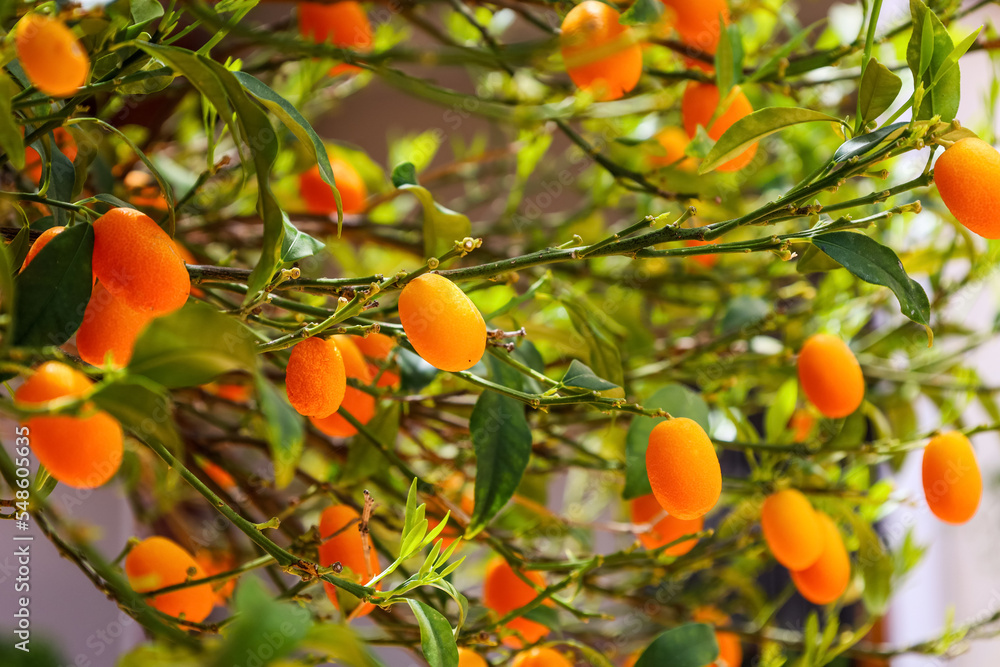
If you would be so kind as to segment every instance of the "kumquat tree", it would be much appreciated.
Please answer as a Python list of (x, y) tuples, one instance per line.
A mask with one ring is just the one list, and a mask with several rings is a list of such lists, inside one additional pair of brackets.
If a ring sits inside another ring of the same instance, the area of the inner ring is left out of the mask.
[[(1000, 155), (992, 144), (997, 99), (995, 1), (771, 0), (391, 0), (387, 2), (219, 0), (0, 1), (3, 53), (0, 92), (0, 329), (2, 665), (216, 666), (663, 667), (883, 666), (908, 653), (951, 658), (1000, 633), (1000, 609), (953, 619), (949, 600), (919, 610), (940, 631), (900, 642), (883, 621), (930, 546), (914, 532), (915, 517), (951, 524), (950, 540), (974, 530), (1000, 535), (992, 477), (979, 469), (1000, 428), (999, 390), (976, 353), (994, 339), (996, 324), (975, 325), (968, 314), (996, 277), (1000, 234)], [(62, 636), (88, 618), (59, 619), (59, 605), (37, 591), (79, 581), (136, 628), (137, 641), (113, 640), (92, 654)], [(118, 516), (84, 520), (67, 506), (106, 492), (129, 522), (123, 539), (106, 539)], [(899, 481), (912, 460), (922, 475), (911, 490)], [(42, 549), (62, 557), (42, 570)]]

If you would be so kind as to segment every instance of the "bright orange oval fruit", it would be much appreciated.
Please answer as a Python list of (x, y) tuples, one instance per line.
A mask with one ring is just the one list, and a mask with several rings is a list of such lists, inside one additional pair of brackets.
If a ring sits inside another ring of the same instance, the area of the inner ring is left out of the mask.
[[(147, 592), (206, 577), (205, 572), (190, 553), (173, 541), (163, 537), (155, 536), (142, 541), (131, 549), (125, 559), (124, 570), (133, 590), (140, 593)], [(211, 612), (216, 600), (216, 595), (209, 582), (147, 598), (147, 602), (162, 613), (196, 623), (203, 621)]]
[(971, 231), (987, 239), (1000, 239), (1000, 153), (991, 144), (974, 137), (966, 137), (952, 144), (936, 161), (934, 171), (934, 181), (946, 206), (959, 222)]
[[(371, 367), (365, 360), (350, 336), (338, 335), (331, 338), (339, 349), (343, 359), (345, 376), (349, 378), (353, 378), (365, 385), (370, 385), (373, 377)], [(365, 391), (351, 386), (346, 386), (340, 407), (362, 424), (367, 424), (375, 414), (376, 408), (375, 396)], [(313, 424), (322, 432), (333, 437), (349, 437), (357, 432), (356, 428), (336, 411), (325, 417), (309, 417)]]
[[(319, 533), (322, 541), (319, 547), (319, 564), (325, 568), (338, 562), (346, 569), (337, 576), (349, 579), (361, 584), (368, 582), (381, 571), (376, 550), (371, 545), (367, 565), (365, 561), (363, 541), (358, 528), (360, 517), (354, 509), (344, 505), (335, 505), (325, 509), (321, 515)], [(324, 589), (331, 602), (339, 608), (336, 586), (324, 581)], [(375, 605), (363, 602), (352, 614), (356, 617), (365, 616), (375, 609)], [(381, 591), (381, 581), (375, 587)]]
[(451, 281), (437, 274), (428, 273), (417, 277), (404, 287), (399, 297), (398, 308), (404, 331), (416, 352), (426, 361), (438, 369), (452, 372), (466, 370), (479, 362), (485, 351), (487, 336), (486, 325), (479, 311), (466, 294)]
[(809, 568), (791, 571), (791, 577), (797, 589), (804, 598), (817, 605), (823, 605), (837, 600), (846, 590), (850, 580), (850, 561), (838, 528), (831, 518), (821, 512), (817, 512), (824, 538), (823, 549), (819, 558)]
[(572, 8), (562, 22), (560, 38), (562, 54), (569, 76), (579, 88), (593, 93), (597, 99), (606, 101), (620, 98), (633, 89), (638, 82), (642, 72), (642, 51), (630, 27), (620, 23), (620, 14), (611, 6), (595, 0), (586, 0)]
[(688, 418), (675, 418), (658, 423), (650, 434), (646, 457), (647, 474), (654, 494), (661, 507), (676, 519), (691, 520), (701, 517), (713, 508), (721, 495), (721, 468), (711, 440), (698, 423)]
[(54, 97), (69, 97), (85, 84), (90, 67), (89, 56), (72, 31), (61, 21), (36, 13), (29, 13), (18, 22), (15, 31), (15, 49), (21, 65), (29, 79), (41, 92)]
[(807, 339), (798, 356), (798, 376), (806, 397), (827, 418), (841, 418), (852, 414), (861, 404), (864, 398), (865, 384), (861, 367), (847, 344), (838, 337), (826, 334), (815, 334)]
[[(526, 605), (537, 597), (537, 591), (521, 578), (504, 559), (498, 557), (488, 565), (484, 581), (482, 603), (488, 608), (503, 616)], [(550, 633), (549, 628), (539, 623), (519, 616), (508, 623), (507, 628), (521, 635), (526, 642), (533, 643)], [(544, 577), (537, 571), (525, 570), (520, 574), (540, 588), (546, 587)], [(514, 636), (508, 636), (503, 640), (506, 645), (517, 648), (523, 645), (521, 640)]]
[(290, 355), (286, 370), (286, 393), (290, 402), (297, 412), (305, 416), (323, 418), (335, 413), (342, 403), (346, 390), (346, 370), (340, 349), (334, 341), (315, 337), (311, 337), (295, 345)]
[(536, 647), (520, 653), (515, 657), (512, 663), (512, 667), (573, 667), (573, 663), (568, 660), (564, 655), (554, 649), (546, 647)]
[(982, 477), (976, 456), (970, 441), (964, 434), (954, 431), (935, 436), (924, 449), (922, 464), (922, 481), (926, 500), (931, 511), (940, 519), (949, 523), (958, 524), (964, 523), (973, 517), (980, 503), (982, 494)]
[(794, 570), (804, 569), (816, 562), (822, 553), (824, 542), (823, 528), (809, 500), (800, 492), (794, 489), (786, 489), (770, 495), (765, 500), (762, 507), (761, 522), (765, 541), (777, 561), (789, 569)]

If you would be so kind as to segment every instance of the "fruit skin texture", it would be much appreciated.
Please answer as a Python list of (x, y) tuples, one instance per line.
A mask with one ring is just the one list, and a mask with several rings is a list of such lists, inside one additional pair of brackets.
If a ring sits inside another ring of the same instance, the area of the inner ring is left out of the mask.
[[(94, 412), (93, 408), (85, 406), (80, 413), (85, 416), (38, 416), (30, 418), (23, 424), (28, 427), (33, 453), (56, 480), (74, 488), (86, 489), (100, 487), (113, 476), (120, 466), (123, 455), (123, 434), (120, 424), (104, 411)], [(59, 398), (84, 396), (92, 387), (92, 381), (81, 373), (61, 363), (49, 361), (43, 364), (19, 387), (14, 396), (15, 402), (22, 405), (35, 406)]]
[(667, 9), (668, 13), (673, 13), (674, 19), (673, 24), (678, 33), (686, 44), (711, 54), (715, 53), (721, 34), (719, 16), (722, 15), (724, 24), (729, 25), (729, 11), (726, 0), (699, 0), (695, 2), (688, 0), (662, 0)]
[(936, 162), (934, 170), (934, 181), (946, 206), (958, 221), (971, 231), (987, 239), (1000, 239), (1000, 154), (993, 146), (975, 137), (967, 137), (956, 142), (945, 151)]
[(815, 334), (807, 339), (798, 356), (798, 376), (806, 397), (827, 418), (841, 418), (852, 414), (863, 402), (865, 391), (865, 384), (861, 367), (847, 344), (838, 337), (826, 334)]
[(478, 363), (485, 351), (487, 335), (486, 325), (480, 312), (464, 292), (448, 279), (436, 274), (423, 274), (407, 284), (400, 294), (398, 305), (399, 314), (405, 333), (416, 351), (423, 359), (438, 369), (452, 372), (466, 370)]
[(593, 93), (597, 99), (606, 101), (620, 98), (633, 89), (638, 82), (642, 72), (642, 52), (631, 29), (620, 23), (620, 14), (613, 8), (595, 0), (588, 0), (575, 6), (563, 20), (560, 39), (562, 54), (569, 76), (580, 89)]
[[(498, 557), (488, 565), (484, 581), (482, 601), (485, 606), (502, 616), (531, 602), (538, 596), (535, 589), (520, 578), (506, 561)], [(550, 630), (545, 625), (520, 617), (509, 622), (506, 627), (519, 633), (530, 644), (549, 634)], [(543, 575), (536, 571), (522, 571), (523, 576), (543, 589), (546, 585)], [(517, 648), (523, 645), (521, 639), (515, 636), (509, 636), (503, 639), (505, 645)]]
[[(707, 83), (691, 82), (686, 87), (682, 100), (682, 116), (685, 130), (691, 139), (695, 136), (699, 125), (705, 127), (709, 136), (717, 141), (735, 122), (752, 113), (754, 109), (744, 93), (738, 90), (731, 94), (729, 106), (712, 122), (720, 102), (720, 92), (714, 84)], [(718, 167), (717, 171), (728, 172), (738, 171), (751, 163), (757, 153), (758, 143), (753, 143), (740, 154)]]
[(191, 287), (186, 265), (174, 248), (171, 238), (149, 217), (135, 209), (115, 208), (93, 222), (95, 238), (93, 257), (93, 272), (110, 293), (122, 299), (133, 309), (159, 315), (169, 313), (182, 307), (187, 300)]
[(658, 423), (650, 434), (646, 457), (647, 472), (654, 495), (662, 508), (677, 519), (692, 520), (701, 517), (713, 508), (721, 495), (721, 468), (711, 440), (698, 423), (688, 418), (676, 418)]
[[(154, 536), (139, 543), (127, 554), (124, 566), (126, 575), (133, 590), (140, 593), (182, 583), (188, 580), (188, 570), (195, 568), (191, 579), (200, 579), (206, 576), (205, 572), (190, 553), (174, 542), (164, 537)], [(146, 599), (151, 606), (170, 616), (179, 617), (183, 614), (184, 620), (197, 623), (202, 621), (210, 614), (215, 603), (216, 595), (210, 584), (206, 583)]]
[(136, 341), (142, 331), (152, 318), (151, 314), (133, 310), (124, 300), (113, 295), (99, 282), (94, 288), (86, 309), (83, 320), (76, 334), (76, 346), (81, 359), (94, 366), (105, 366), (106, 355), (110, 354), (110, 366), (114, 368), (122, 368), (128, 364)]
[[(336, 156), (330, 156), (330, 162), (337, 188), (341, 196), (341, 203), (344, 214), (354, 214), (363, 212), (368, 194), (365, 182), (355, 168), (348, 162)], [(301, 175), (299, 184), (300, 194), (308, 212), (317, 215), (334, 215), (337, 211), (337, 204), (334, 189), (322, 179), (318, 165), (315, 165)]]
[[(323, 540), (319, 547), (319, 565), (326, 567), (339, 561), (345, 570), (339, 576), (343, 578), (350, 578), (359, 583), (365, 583), (381, 571), (375, 546), (370, 549), (368, 566), (365, 565), (362, 537), (357, 527), (360, 517), (354, 509), (343, 505), (335, 505), (325, 509), (321, 515), (319, 530), (320, 535)], [(329, 599), (338, 610), (337, 587), (324, 581), (324, 588)], [(375, 609), (375, 604), (363, 603), (352, 613), (353, 617), (365, 616)], [(375, 587), (381, 591), (381, 582)], [(372, 573), (371, 577), (367, 575), (368, 568)]]
[(764, 537), (775, 559), (790, 570), (801, 570), (810, 566), (818, 560), (822, 552), (824, 543), (824, 533), (816, 513), (808, 499), (796, 489), (786, 489), (768, 496), (763, 503), (761, 521)]
[(477, 653), (469, 649), (463, 647), (458, 649), (459, 658), (458, 667), (488, 667), (488, 665), (484, 658)]
[(954, 524), (966, 523), (974, 515), (980, 503), (982, 492), (982, 477), (975, 453), (968, 438), (959, 432), (949, 432), (937, 436), (931, 440), (924, 450), (922, 464), (922, 478), (925, 497), (932, 512), (943, 521)]
[(37, 13), (31, 13), (22, 18), (17, 24), (15, 41), (17, 54), (21, 65), (30, 80), (41, 92), (54, 97), (67, 97), (76, 92), (86, 81), (90, 66), (89, 56), (72, 31), (60, 21)]
[[(370, 367), (350, 336), (338, 335), (331, 339), (340, 350), (343, 360), (346, 377), (357, 379), (363, 384), (367, 385), (371, 384), (372, 376)], [(364, 391), (347, 385), (340, 406), (361, 423), (366, 424), (373, 418), (376, 409), (375, 397)], [(354, 426), (335, 411), (326, 417), (309, 417), (313, 424), (322, 432), (332, 437), (349, 437), (357, 432)]]
[[(656, 549), (672, 542), (685, 535), (701, 532), (704, 522), (702, 516), (692, 520), (679, 519), (673, 516), (667, 515), (656, 523), (650, 531), (638, 534), (637, 537), (646, 549)], [(653, 494), (648, 494), (630, 501), (630, 513), (632, 522), (636, 524), (646, 524), (662, 513), (662, 509)], [(663, 553), (670, 556), (681, 556), (692, 550), (697, 543), (697, 539), (690, 539), (665, 549)]]
[(43, 231), (29, 249), (19, 271), (23, 272), (40, 251), (59, 234), (66, 229), (62, 226), (55, 226)]
[[(317, 43), (327, 43), (337, 46), (359, 51), (368, 51), (372, 44), (372, 29), (366, 13), (358, 2), (348, 1), (329, 4), (306, 2), (298, 2), (299, 30), (301, 35)], [(358, 67), (341, 63), (331, 68), (328, 75), (333, 76), (360, 71)]]
[(346, 374), (344, 361), (340, 350), (335, 341), (313, 337), (296, 344), (290, 355), (286, 370), (286, 393), (291, 404), (301, 415), (312, 417), (326, 417), (337, 411), (344, 399), (346, 387)]
[(512, 667), (573, 667), (573, 663), (571, 662), (560, 653), (552, 648), (542, 647), (530, 649), (520, 653), (515, 657), (512, 663)]
[(835, 601), (845, 592), (850, 580), (850, 561), (838, 528), (831, 518), (820, 512), (816, 512), (823, 531), (824, 543), (822, 553), (815, 563), (806, 569), (791, 571), (791, 578), (800, 594), (809, 601), (820, 606)]

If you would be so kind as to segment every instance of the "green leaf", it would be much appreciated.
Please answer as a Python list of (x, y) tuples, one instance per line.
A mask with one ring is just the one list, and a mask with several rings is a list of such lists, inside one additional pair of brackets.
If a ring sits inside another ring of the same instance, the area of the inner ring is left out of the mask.
[(16, 321), (12, 318), (15, 311), (15, 293), (13, 276), (14, 266), (11, 257), (11, 249), (7, 245), (0, 243), (0, 311), (10, 316), (4, 335), (0, 342), (0, 349), (6, 348), (12, 338), (11, 334), (15, 329)]
[(909, 277), (895, 252), (863, 234), (843, 231), (824, 234), (813, 238), (813, 242), (824, 252), (847, 269), (858, 278), (870, 283), (887, 287), (897, 296), (902, 313), (915, 322), (924, 325), (930, 335), (929, 321), (930, 317), (930, 306), (927, 295), (921, 285)]
[(396, 351), (396, 358), (400, 368), (401, 390), (413, 393), (421, 391), (439, 374), (439, 370), (425, 361), (418, 355), (402, 347)]
[(471, 223), (468, 217), (438, 204), (434, 199), (430, 191), (417, 183), (415, 166), (411, 163), (405, 162), (394, 168), (391, 175), (392, 182), (398, 190), (410, 192), (417, 198), (423, 209), (423, 226), (424, 250), (427, 257), (436, 257), (444, 254), (453, 248), (455, 242), (471, 236)]
[(421, 641), (421, 648), (425, 659), (431, 667), (458, 667), (459, 658), (457, 645), (449, 622), (440, 612), (418, 600), (406, 599), (420, 627)]
[(17, 89), (6, 73), (0, 72), (0, 148), (6, 153), (7, 157), (15, 168), (19, 170), (23, 169), (25, 164), (25, 148), (21, 129), (14, 120), (11, 99)]
[[(626, 435), (626, 477), (623, 497), (628, 500), (652, 493), (647, 474), (645, 458), (650, 434), (655, 426), (663, 420), (650, 417), (638, 416), (633, 419)], [(709, 409), (703, 398), (683, 385), (677, 384), (667, 384), (643, 402), (643, 406), (649, 409), (661, 409), (676, 417), (685, 417), (694, 420), (708, 432), (709, 426)]]
[(334, 175), (326, 148), (322, 140), (309, 123), (293, 105), (257, 78), (246, 72), (233, 72), (234, 77), (243, 85), (247, 92), (261, 103), (280, 119), (283, 124), (289, 129), (310, 152), (318, 167), (322, 179), (333, 188), (337, 203), (338, 219), (338, 236), (343, 222), (343, 212), (340, 194), (336, 186)]
[(275, 473), (275, 486), (280, 489), (285, 487), (293, 480), (304, 446), (305, 428), (303, 418), (294, 409), (283, 392), (279, 391), (262, 374), (256, 373), (255, 378), (256, 392), (260, 410), (263, 417), (263, 432), (270, 447)]
[(619, 23), (623, 25), (649, 25), (654, 24), (658, 21), (664, 10), (663, 4), (661, 0), (636, 0), (626, 11), (622, 13), (619, 19)]
[(726, 99), (732, 88), (740, 83), (742, 79), (744, 54), (742, 40), (742, 35), (737, 24), (721, 25), (722, 31), (715, 56), (715, 63), (717, 86), (720, 93), (720, 99)]
[(163, 7), (158, 0), (129, 0), (130, 12), (133, 21), (138, 27), (164, 15)]
[(482, 530), (512, 497), (521, 480), (530, 458), (532, 447), (532, 433), (524, 413), (524, 405), (512, 398), (490, 391), (485, 391), (476, 402), (470, 418), (470, 430), (476, 456), (476, 471), (474, 495), (475, 506), (465, 537), (470, 538)]
[(264, 226), (260, 256), (248, 280), (244, 305), (252, 303), (269, 283), (280, 266), (284, 227), (282, 211), (270, 187), (269, 177), (278, 152), (277, 136), (267, 117), (259, 107), (250, 101), (243, 84), (226, 68), (204, 56), (179, 48), (139, 42), (138, 46), (184, 75), (195, 88), (211, 102), (221, 118), (227, 123), (234, 137), (243, 163), (254, 165), (258, 188), (258, 200), (257, 209)]
[(17, 298), (14, 305), (14, 318), (16, 325), (13, 341), (14, 346), (37, 347), (49, 345), (58, 346), (72, 337), (81, 324), (92, 289), (92, 257), (94, 242), (93, 226), (87, 224), (78, 224), (55, 236), (16, 279)]
[(183, 448), (173, 420), (170, 395), (162, 386), (143, 377), (124, 377), (101, 387), (91, 396), (95, 404), (118, 420), (122, 427), (144, 440), (152, 438), (172, 452), (179, 453)]
[(913, 31), (907, 47), (906, 57), (913, 76), (915, 89), (923, 85), (924, 96), (919, 102), (919, 109), (915, 109), (914, 120), (923, 120), (939, 115), (943, 121), (949, 122), (955, 118), (959, 107), (961, 83), (957, 58), (953, 55), (956, 50), (955, 45), (947, 29), (935, 13), (920, 0), (909, 0), (913, 22)]
[(841, 268), (839, 264), (812, 244), (807, 242), (804, 249), (799, 250), (799, 257), (796, 264), (796, 270), (800, 273), (806, 274), (816, 272), (825, 272)]
[[(293, 651), (309, 632), (313, 624), (310, 612), (304, 607), (289, 601), (279, 601), (274, 594), (266, 589), (259, 579), (244, 576), (237, 588), (234, 598), (235, 619), (227, 628), (224, 641), (211, 662), (212, 667), (229, 667), (248, 664), (248, 653), (263, 666)], [(270, 648), (266, 653), (259, 651), (264, 646)], [(256, 653), (252, 647), (258, 647)]]
[(783, 383), (769, 403), (765, 415), (765, 436), (768, 442), (783, 442), (788, 439), (788, 424), (795, 410), (798, 394), (798, 380), (792, 377)]
[(581, 362), (574, 359), (567, 370), (561, 381), (563, 385), (571, 387), (578, 387), (597, 391), (601, 391), (618, 388), (618, 385), (598, 377), (590, 368)]
[(901, 136), (908, 126), (909, 122), (898, 122), (869, 133), (861, 135), (846, 141), (838, 148), (832, 159), (834, 163), (840, 163), (855, 157), (859, 157), (868, 153), (886, 141), (892, 141)]
[(255, 371), (257, 361), (254, 334), (237, 320), (201, 303), (189, 303), (180, 310), (152, 321), (137, 340), (128, 370), (132, 374), (145, 376), (169, 388), (196, 386), (206, 383), (224, 373), (236, 370)]
[(727, 162), (744, 151), (749, 146), (772, 134), (791, 126), (811, 122), (824, 122), (841, 123), (839, 119), (820, 112), (794, 107), (766, 107), (736, 121), (717, 141), (699, 168), (699, 173), (704, 174)]
[(297, 229), (283, 212), (284, 231), (281, 252), (281, 263), (290, 264), (318, 253), (325, 249), (325, 243)]
[(690, 623), (670, 629), (658, 635), (639, 657), (635, 667), (704, 667), (713, 663), (720, 656), (714, 629), (709, 625), (701, 623)]
[(10, 270), (8, 278), (21, 267), (32, 244), (30, 237), (31, 229), (26, 226), (20, 230), (6, 247), (7, 251)]
[(771, 305), (766, 301), (758, 297), (747, 295), (738, 295), (727, 304), (721, 323), (722, 333), (730, 333), (754, 326), (767, 317), (771, 310)]
[(589, 366), (596, 374), (620, 387), (624, 385), (624, 373), (619, 345), (606, 330), (603, 324), (595, 317), (594, 312), (584, 301), (572, 298), (564, 298), (559, 301), (566, 310), (576, 332), (582, 337), (588, 351)]
[(863, 126), (876, 119), (890, 107), (897, 97), (902, 87), (902, 79), (873, 57), (869, 62), (862, 77), (859, 94), (860, 102), (859, 108)]

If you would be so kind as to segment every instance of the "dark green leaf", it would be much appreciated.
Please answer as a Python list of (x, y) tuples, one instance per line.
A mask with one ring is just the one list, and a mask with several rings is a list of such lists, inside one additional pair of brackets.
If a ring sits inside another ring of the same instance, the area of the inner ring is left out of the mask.
[(94, 403), (117, 419), (124, 428), (143, 440), (151, 438), (176, 454), (182, 451), (182, 446), (174, 423), (169, 393), (161, 386), (143, 377), (126, 377), (99, 388), (93, 395)]
[(190, 303), (183, 308), (166, 316), (153, 320), (137, 340), (128, 370), (133, 374), (145, 376), (170, 388), (196, 386), (209, 382), (219, 375), (233, 370), (254, 371), (257, 361), (254, 334), (237, 320), (202, 304)]
[(659, 19), (665, 9), (661, 0), (636, 0), (620, 17), (619, 22), (623, 25), (650, 25), (656, 23)]
[[(626, 477), (623, 495), (624, 499), (633, 499), (652, 492), (647, 475), (645, 458), (650, 434), (660, 419), (650, 417), (636, 416), (630, 425), (626, 437)], [(661, 409), (676, 417), (685, 417), (696, 421), (707, 431), (709, 427), (709, 411), (707, 405), (700, 395), (679, 384), (670, 384), (661, 388), (642, 403), (648, 409)]]
[(909, 123), (905, 122), (898, 122), (869, 133), (860, 135), (845, 142), (838, 148), (833, 157), (833, 163), (840, 163), (866, 154), (884, 142), (894, 140), (902, 135)]
[(577, 387), (598, 391), (602, 391), (616, 388), (620, 386), (599, 377), (587, 366), (574, 358), (561, 381), (564, 386)]
[(428, 363), (416, 354), (404, 348), (398, 348), (396, 356), (400, 368), (401, 390), (409, 392), (419, 392), (429, 384), (439, 373), (438, 369)]
[[(293, 651), (310, 630), (313, 624), (310, 612), (304, 607), (290, 601), (279, 601), (274, 594), (266, 589), (259, 579), (251, 577), (243, 577), (234, 595), (235, 619), (227, 628), (224, 641), (211, 662), (211, 667), (229, 667), (248, 664), (248, 654), (259, 663), (261, 667)], [(257, 658), (263, 654), (267, 659)]]
[(825, 122), (840, 123), (837, 118), (812, 110), (794, 107), (768, 107), (759, 110), (737, 121), (722, 135), (712, 148), (700, 167), (699, 172), (704, 174), (727, 162), (741, 153), (750, 145), (770, 135), (793, 125), (811, 122)]
[[(76, 179), (76, 174), (73, 162), (56, 146), (54, 139), (50, 134), (50, 144), (52, 148), (49, 156), (50, 160), (50, 179), (47, 184), (47, 196), (54, 200), (64, 202), (71, 202)], [(66, 209), (59, 207), (52, 207), (53, 216), (57, 225), (67, 225), (69, 213)]]
[(713, 663), (720, 656), (714, 629), (709, 625), (701, 623), (690, 623), (662, 632), (643, 652), (634, 667), (704, 667)]
[(860, 103), (859, 108), (863, 126), (877, 118), (891, 106), (900, 92), (903, 80), (876, 59), (872, 58), (869, 62), (862, 77), (859, 93)]
[(394, 187), (399, 188), (405, 185), (418, 185), (415, 166), (409, 162), (405, 162), (396, 166), (391, 173), (391, 179)]
[(530, 458), (532, 446), (532, 434), (524, 412), (524, 405), (512, 398), (490, 391), (485, 391), (477, 401), (470, 417), (470, 432), (476, 455), (475, 500), (474, 510), (466, 535), (471, 537), (483, 529), (511, 498), (520, 482)]
[(458, 667), (459, 658), (457, 645), (450, 625), (446, 617), (433, 608), (417, 600), (407, 599), (408, 603), (420, 629), (422, 652), (430, 667)]
[(75, 333), (82, 321), (92, 288), (92, 257), (94, 242), (93, 227), (88, 224), (78, 224), (55, 236), (16, 279), (17, 295), (14, 318), (16, 326), (13, 342), (15, 346), (36, 347), (63, 344)]
[(338, 235), (343, 219), (343, 212), (340, 194), (336, 186), (334, 175), (324, 143), (309, 123), (293, 105), (258, 79), (245, 72), (233, 72), (236, 79), (243, 85), (247, 92), (263, 104), (282, 121), (285, 126), (289, 129), (310, 152), (319, 168), (322, 179), (333, 188), (337, 204), (338, 218)]
[(304, 447), (305, 428), (303, 419), (289, 403), (283, 391), (279, 391), (264, 377), (258, 373), (255, 377), (256, 392), (259, 406), (263, 419), (263, 430), (270, 448), (275, 474), (275, 487), (284, 488), (292, 481)]
[(21, 266), (32, 244), (30, 236), (31, 230), (29, 227), (23, 227), (6, 247), (10, 269), (8, 276), (13, 275)]
[(281, 253), (281, 263), (289, 264), (314, 255), (325, 249), (325, 243), (297, 229), (290, 221), (287, 216), (283, 214), (284, 224), (284, 232)]
[(880, 244), (863, 234), (843, 231), (824, 234), (816, 237), (812, 240), (820, 249), (859, 278), (867, 282), (890, 288), (898, 298), (903, 315), (929, 328), (930, 308), (928, 298), (922, 286), (907, 275), (897, 255), (889, 248)]
[(721, 322), (722, 333), (729, 333), (753, 326), (765, 318), (771, 311), (770, 304), (761, 298), (747, 295), (741, 295), (732, 299), (728, 304)]

